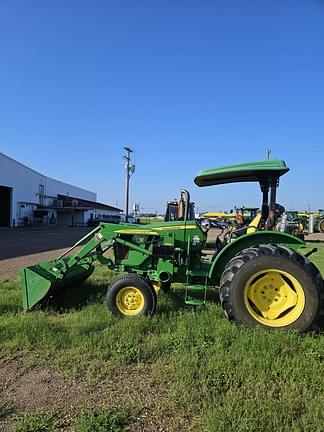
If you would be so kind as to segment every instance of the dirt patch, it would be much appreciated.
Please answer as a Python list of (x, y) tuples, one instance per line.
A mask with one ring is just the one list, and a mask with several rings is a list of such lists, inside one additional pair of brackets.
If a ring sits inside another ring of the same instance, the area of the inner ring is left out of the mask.
[[(30, 365), (30, 362), (22, 357), (17, 357), (1, 364), (0, 369), (0, 400), (9, 404), (13, 409), (15, 414), (19, 415), (26, 412), (34, 412), (49, 411), (60, 413), (60, 417), (64, 423), (68, 424), (70, 421), (71, 412), (80, 407), (85, 408), (87, 404), (87, 396), (86, 391), (82, 383), (66, 379), (58, 372), (50, 368), (44, 368)], [(11, 421), (0, 420), (0, 430), (10, 430)]]
[(0, 261), (0, 276), (4, 278), (12, 278), (16, 279), (19, 269), (26, 266), (30, 266), (36, 264), (41, 261), (46, 261), (55, 259), (58, 256), (65, 250), (63, 249), (35, 254), (6, 259)]
[(309, 234), (305, 236), (305, 240), (308, 241), (319, 241), (323, 242), (324, 240), (324, 233), (312, 233), (314, 234)]
[(52, 409), (57, 410), (64, 411), (80, 405), (84, 399), (85, 392), (81, 383), (73, 382), (68, 382), (57, 372), (50, 369), (43, 369), (36, 367), (25, 367), (18, 361), (10, 361), (1, 368), (0, 378), (1, 392), (1, 398), (11, 403), (19, 410), (24, 410), (27, 408), (32, 411)]
[[(0, 277), (3, 278), (14, 279), (18, 279), (18, 271), (23, 267), (31, 266), (43, 261), (51, 261), (55, 259), (61, 255), (67, 249), (59, 249), (36, 254), (23, 256), (1, 260), (0, 261)], [(77, 252), (81, 247), (78, 247), (73, 250), (73, 253)]]
[(127, 409), (128, 408), (136, 407), (132, 421), (131, 432), (185, 432), (190, 430), (190, 423), (188, 418), (175, 418), (173, 413), (170, 412), (170, 405), (168, 401), (167, 389), (169, 384), (166, 376), (165, 384), (157, 383), (155, 376), (154, 365), (142, 365), (127, 366), (112, 377), (108, 377), (97, 386), (96, 391), (91, 393), (91, 397), (92, 405), (103, 409), (108, 406), (118, 409), (123, 406)]
[[(177, 423), (168, 413), (168, 407), (166, 391), (167, 383), (163, 389), (155, 382), (153, 365), (140, 365), (128, 366), (90, 388), (85, 382), (67, 379), (62, 374), (50, 367), (35, 366), (30, 358), (22, 355), (18, 355), (10, 360), (2, 360), (0, 367), (0, 402), (6, 402), (12, 408), (14, 416), (20, 416), (25, 413), (46, 412), (56, 413), (64, 429), (69, 427), (77, 413), (83, 410), (125, 409), (130, 411), (132, 424), (130, 428), (131, 432), (172, 432), (179, 431), (184, 432), (189, 430), (189, 419), (178, 419)], [(12, 415), (0, 420), (0, 431), (9, 432), (13, 430), (14, 420)]]

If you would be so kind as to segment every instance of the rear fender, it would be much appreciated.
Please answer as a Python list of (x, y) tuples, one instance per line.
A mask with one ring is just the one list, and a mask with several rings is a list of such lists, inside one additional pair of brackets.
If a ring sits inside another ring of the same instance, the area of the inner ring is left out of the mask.
[(217, 255), (213, 261), (209, 273), (209, 277), (213, 282), (213, 284), (217, 285), (224, 270), (228, 262), (241, 251), (249, 247), (261, 244), (279, 244), (287, 247), (291, 249), (296, 250), (304, 245), (304, 241), (290, 234), (271, 231), (259, 231), (257, 232), (243, 235), (233, 240), (224, 247)]

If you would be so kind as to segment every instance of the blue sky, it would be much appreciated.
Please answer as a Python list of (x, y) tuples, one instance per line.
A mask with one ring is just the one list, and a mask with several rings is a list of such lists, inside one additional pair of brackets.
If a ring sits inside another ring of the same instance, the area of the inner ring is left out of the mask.
[(257, 185), (229, 185), (199, 189), (192, 181), (199, 170), (229, 164), (262, 159), (268, 146), (272, 149), (271, 157), (285, 159), (291, 170), (281, 181), (279, 201), (289, 208), (324, 208), (324, 0), (273, 0), (268, 2), (257, 0), (208, 1), (78, 0), (0, 0), (0, 151), (47, 175), (97, 192), (98, 200), (123, 207), (124, 189), (123, 146), (129, 146), (135, 150), (133, 157), (137, 170), (131, 180), (131, 203), (138, 201), (144, 210), (162, 210), (166, 200), (176, 197), (180, 188), (188, 188), (201, 210), (228, 209), (236, 205), (258, 205), (261, 198)]

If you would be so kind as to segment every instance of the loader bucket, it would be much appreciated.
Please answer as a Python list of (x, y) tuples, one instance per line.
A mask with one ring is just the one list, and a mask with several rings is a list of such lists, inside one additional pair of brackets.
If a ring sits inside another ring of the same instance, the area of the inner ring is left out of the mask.
[(90, 263), (79, 263), (67, 272), (61, 280), (57, 278), (45, 268), (54, 266), (50, 262), (46, 262), (21, 269), (19, 273), (21, 287), (23, 295), (23, 306), (24, 310), (28, 310), (39, 304), (46, 302), (55, 292), (59, 294), (59, 290), (67, 288), (82, 282), (90, 276), (94, 268)]

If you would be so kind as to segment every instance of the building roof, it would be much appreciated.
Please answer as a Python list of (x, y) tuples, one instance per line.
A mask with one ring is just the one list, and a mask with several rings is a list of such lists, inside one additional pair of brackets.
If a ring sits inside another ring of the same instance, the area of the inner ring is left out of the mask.
[(77, 209), (90, 209), (88, 210), (94, 209), (110, 211), (122, 212), (123, 210), (119, 208), (111, 206), (110, 205), (94, 201), (87, 200), (75, 197), (64, 195), (59, 194), (57, 195), (58, 199), (63, 201), (63, 207), (74, 207)]
[(45, 179), (47, 179), (58, 182), (65, 185), (80, 189), (81, 190), (89, 193), (95, 194), (95, 192), (90, 191), (84, 188), (82, 188), (78, 186), (73, 185), (64, 181), (58, 180), (43, 174), (12, 158), (5, 154), (1, 152), (0, 151), (0, 156), (30, 171), (44, 178)]
[[(74, 207), (80, 210), (89, 210), (93, 209), (104, 210), (109, 211), (122, 212), (123, 210), (113, 206), (107, 204), (75, 197), (64, 195), (59, 194), (56, 198), (63, 201), (63, 207), (69, 208), (73, 207), (72, 202), (74, 199), (74, 203), (78, 202), (78, 205)], [(8, 159), (10, 161), (44, 178), (56, 181), (62, 184), (73, 187), (86, 192), (96, 195), (95, 193), (85, 189), (78, 186), (72, 185), (68, 183), (57, 180), (47, 176), (31, 168), (16, 160), (1, 152), (0, 153), (0, 158)], [(38, 203), (28, 203), (38, 206), (41, 205)], [(46, 195), (46, 197), (50, 197), (55, 199), (55, 196), (50, 196)], [(54, 207), (52, 206), (45, 206), (48, 207)], [(59, 207), (62, 208), (62, 206)]]

